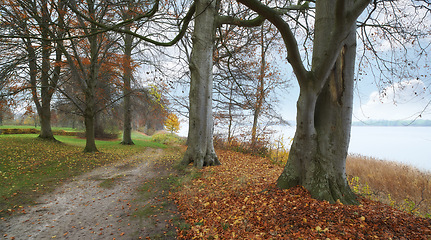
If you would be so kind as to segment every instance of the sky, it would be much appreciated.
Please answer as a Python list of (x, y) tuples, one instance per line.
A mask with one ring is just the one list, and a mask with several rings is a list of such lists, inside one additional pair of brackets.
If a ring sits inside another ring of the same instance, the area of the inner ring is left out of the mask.
[(385, 88), (380, 92), (376, 90), (369, 93), (366, 99), (360, 99), (357, 93), (354, 111), (354, 116), (360, 120), (372, 119), (377, 120), (383, 119), (388, 120), (412, 120), (416, 118), (421, 119), (431, 119), (431, 94), (430, 89), (427, 88), (425, 83), (420, 80), (415, 79), (411, 80), (406, 80), (392, 84)]
[[(380, 91), (372, 79), (360, 81), (355, 88), (353, 114), (353, 121), (380, 120), (412, 120), (416, 118), (431, 120), (431, 90), (422, 80), (406, 80), (392, 84)], [(290, 121), (294, 121), (296, 117), (296, 103), (299, 93), (299, 88), (295, 82), (289, 89), (287, 94), (285, 93), (280, 98), (280, 102), (279, 111), (286, 120)], [(422, 116), (418, 118), (419, 114)]]

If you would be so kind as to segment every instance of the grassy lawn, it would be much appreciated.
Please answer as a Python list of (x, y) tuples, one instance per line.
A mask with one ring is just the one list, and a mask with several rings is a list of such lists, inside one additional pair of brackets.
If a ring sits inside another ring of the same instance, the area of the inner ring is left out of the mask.
[[(7, 129), (9, 128), (14, 129), (20, 129), (35, 128), (34, 126), (26, 125), (2, 125), (1, 124), (0, 129)], [(41, 128), (39, 127), (38, 127), (39, 129)]]
[(19, 211), (22, 206), (34, 204), (35, 199), (39, 196), (52, 190), (59, 184), (72, 177), (93, 169), (97, 167), (123, 159), (143, 151), (146, 147), (161, 148), (165, 148), (165, 145), (145, 140), (145, 136), (140, 135), (138, 139), (134, 139), (135, 145), (131, 146), (124, 146), (120, 144), (120, 140), (116, 141), (95, 141), (100, 153), (83, 153), (83, 148), (86, 140), (68, 136), (55, 136), (61, 142), (55, 142), (38, 139), (36, 134), (20, 134), (18, 135), (0, 135), (0, 216), (13, 212)]
[[(34, 128), (40, 130), (40, 126), (35, 127), (31, 125), (2, 125), (1, 124), (0, 129), (27, 129)], [(63, 127), (52, 127), (52, 130), (63, 130), (67, 132), (72, 132), (79, 131), (78, 129)]]

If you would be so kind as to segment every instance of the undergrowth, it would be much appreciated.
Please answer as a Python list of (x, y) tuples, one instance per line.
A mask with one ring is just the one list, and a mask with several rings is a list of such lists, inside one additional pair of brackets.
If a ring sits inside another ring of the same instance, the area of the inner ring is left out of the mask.
[(151, 141), (167, 145), (181, 145), (185, 144), (185, 139), (177, 135), (172, 133), (159, 132), (155, 134), (151, 137)]
[(346, 163), (346, 170), (349, 182), (352, 188), (356, 193), (364, 196), (372, 200), (377, 200), (407, 212), (423, 217), (431, 218), (431, 173), (421, 171), (413, 167), (393, 162), (380, 160), (370, 157), (366, 157), (358, 155), (348, 156)]

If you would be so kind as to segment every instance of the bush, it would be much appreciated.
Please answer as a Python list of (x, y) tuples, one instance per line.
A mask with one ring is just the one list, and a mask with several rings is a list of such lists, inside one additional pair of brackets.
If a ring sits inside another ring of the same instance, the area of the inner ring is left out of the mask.
[(268, 157), (270, 154), (269, 142), (263, 139), (258, 140), (254, 145), (250, 142), (245, 142), (241, 141), (236, 138), (233, 138), (229, 141), (219, 136), (214, 136), (214, 147), (216, 148), (235, 151), (241, 153), (250, 154), (263, 157)]
[(351, 155), (347, 157), (346, 166), (346, 172), (350, 185), (355, 192), (373, 200), (377, 200), (400, 209), (423, 217), (427, 217), (431, 216), (431, 173), (421, 171), (413, 167), (394, 162), (380, 160), (375, 158), (358, 155)]
[[(287, 162), (289, 155), (289, 151), (288, 147), (284, 141), (284, 137), (282, 136), (274, 142), (269, 150), (269, 157), (272, 162), (276, 164), (284, 166)], [(290, 139), (290, 142), (294, 141), (292, 140), (294, 139)]]
[(181, 145), (185, 144), (185, 139), (175, 134), (171, 133), (168, 133), (161, 132), (154, 134), (152, 137), (152, 141), (155, 142), (164, 144), (168, 145), (181, 144)]
[[(95, 138), (99, 140), (115, 140), (119, 138), (119, 134), (117, 133), (101, 133), (103, 134), (98, 133), (100, 134), (95, 134)], [(78, 132), (76, 136), (78, 136), (80, 138), (86, 138), (86, 133), (84, 132)]]
[(0, 134), (35, 134), (40, 132), (40, 131), (34, 128), (11, 128), (9, 129), (0, 129)]
[(57, 130), (53, 131), (54, 136), (55, 135), (68, 136), (78, 136), (80, 132), (70, 132), (62, 130)]

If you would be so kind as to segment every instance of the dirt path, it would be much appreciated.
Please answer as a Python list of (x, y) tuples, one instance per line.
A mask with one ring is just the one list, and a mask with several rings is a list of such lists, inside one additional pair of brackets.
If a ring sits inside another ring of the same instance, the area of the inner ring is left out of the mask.
[[(153, 224), (150, 219), (143, 219), (132, 215), (137, 209), (134, 200), (137, 196), (136, 188), (145, 181), (158, 175), (152, 167), (152, 159), (163, 156), (163, 150), (149, 148), (147, 152), (113, 165), (102, 167), (80, 176), (57, 189), (52, 193), (39, 199), (38, 204), (26, 210), (26, 214), (17, 215), (0, 222), (0, 234), (5, 239), (104, 239), (139, 239), (154, 234), (154, 229), (146, 226)], [(167, 236), (161, 239), (169, 239)]]

